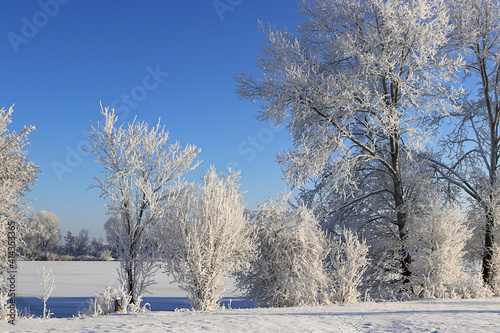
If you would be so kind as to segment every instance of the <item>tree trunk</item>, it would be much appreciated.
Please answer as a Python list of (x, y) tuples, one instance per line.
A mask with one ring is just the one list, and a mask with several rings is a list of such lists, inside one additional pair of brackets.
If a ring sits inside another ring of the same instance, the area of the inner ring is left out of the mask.
[(133, 270), (132, 263), (129, 263), (127, 271), (128, 288), (128, 292), (131, 298), (131, 301), (130, 301), (133, 305), (136, 302), (134, 294), (134, 283)]
[(493, 274), (491, 266), (491, 261), (493, 257), (494, 235), (493, 236), (494, 221), (494, 217), (490, 207), (486, 208), (486, 221), (485, 236), (484, 251), (482, 265), (482, 277), (485, 284), (491, 285)]
[[(390, 139), (391, 149), (391, 162), (394, 173), (393, 176), (393, 195), (397, 217), (396, 223), (398, 227), (399, 236), (401, 241), (404, 241), (407, 235), (407, 232), (405, 228), (406, 224), (406, 214), (404, 205), (403, 188), (399, 163), (399, 146), (398, 135), (394, 134)], [(401, 264), (403, 279), (403, 283), (408, 283), (411, 272), (408, 265), (411, 263), (411, 256), (408, 254), (404, 245), (402, 245), (401, 252)]]

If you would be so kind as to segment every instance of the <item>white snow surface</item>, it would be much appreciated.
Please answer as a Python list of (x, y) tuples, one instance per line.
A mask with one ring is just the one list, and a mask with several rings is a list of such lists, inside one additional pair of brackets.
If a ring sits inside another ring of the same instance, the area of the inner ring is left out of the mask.
[[(220, 332), (468, 332), (500, 332), (500, 297), (486, 299), (456, 300), (424, 299), (405, 302), (370, 302), (353, 304), (287, 308), (228, 309), (210, 312), (176, 311), (154, 311), (142, 314), (114, 314), (101, 317), (36, 319), (16, 319), (15, 326), (5, 322), (0, 322), (0, 332), (187, 332), (199, 332), (203, 331)], [(116, 285), (116, 262), (19, 262), (17, 291), (20, 296), (40, 296), (41, 288), (36, 270), (41, 271), (43, 266), (52, 268), (56, 279), (56, 286), (53, 297), (70, 296), (74, 297), (93, 296), (104, 289), (106, 285)], [(163, 297), (186, 296), (185, 292), (177, 288), (166, 275), (157, 273), (158, 284), (152, 290), (154, 296)]]
[[(44, 267), (51, 268), (55, 278), (55, 289), (50, 297), (93, 297), (98, 293), (102, 292), (107, 286), (118, 287), (118, 275), (117, 270), (120, 264), (116, 261), (18, 261), (16, 294), (19, 296), (33, 296), (38, 297), (42, 296), (42, 287), (40, 284), (41, 280), (37, 273), (42, 271)], [(158, 283), (150, 288), (150, 293), (143, 296), (174, 297), (186, 297), (186, 292), (180, 289), (173, 279), (165, 274), (159, 269), (155, 274), (154, 279)], [(227, 296), (233, 296), (228, 293)]]
[(127, 331), (136, 332), (249, 332), (469, 332), (500, 332), (500, 298), (490, 298), (488, 299), (462, 300), (447, 300), (425, 299), (416, 301), (400, 302), (362, 303), (357, 304), (288, 308), (265, 308), (225, 310), (209, 312), (153, 312), (142, 314), (115, 314), (107, 316), (69, 319), (31, 319), (17, 320), (15, 328), (7, 323), (0, 323), (1, 331), (30, 332), (121, 332)]

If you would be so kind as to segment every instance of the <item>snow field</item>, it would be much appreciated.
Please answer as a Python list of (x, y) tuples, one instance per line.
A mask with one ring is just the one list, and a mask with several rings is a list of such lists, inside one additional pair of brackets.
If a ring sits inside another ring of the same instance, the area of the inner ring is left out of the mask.
[[(121, 332), (125, 331), (144, 332), (199, 332), (203, 331), (216, 332), (468, 332), (500, 332), (500, 297), (487, 299), (455, 300), (422, 299), (417, 301), (401, 302), (377, 302), (337, 305), (285, 308), (268, 308), (234, 309), (209, 312), (175, 311), (154, 311), (143, 314), (114, 314), (109, 316), (81, 318), (17, 319), (15, 327), (5, 322), (0, 322), (0, 332)], [(19, 262), (17, 290), (19, 296), (32, 297), (41, 296), (40, 279), (37, 274), (43, 267), (52, 268), (56, 281), (52, 300), (64, 307), (63, 300), (91, 297), (100, 292), (108, 285), (117, 286), (116, 274), (117, 262)], [(170, 278), (158, 272), (155, 278), (159, 283), (151, 288), (151, 296), (169, 298), (181, 304), (186, 294), (171, 282)], [(225, 296), (237, 297), (240, 295), (229, 288)], [(48, 307), (57, 314), (56, 308)]]
[(113, 332), (131, 331), (136, 332), (288, 332), (466, 332), (500, 332), (500, 298), (491, 298), (487, 299), (463, 300), (448, 300), (424, 299), (416, 301), (400, 302), (360, 303), (356, 304), (287, 308), (263, 308), (227, 310), (207, 312), (165, 312), (161, 311), (142, 314), (115, 314), (108, 316), (68, 319), (33, 319), (17, 320), (15, 330), (7, 323), (0, 323), (0, 331), (31, 332)]

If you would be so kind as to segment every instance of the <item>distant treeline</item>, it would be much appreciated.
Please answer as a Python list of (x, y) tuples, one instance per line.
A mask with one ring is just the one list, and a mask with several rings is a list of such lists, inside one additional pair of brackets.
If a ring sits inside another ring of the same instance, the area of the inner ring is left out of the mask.
[(110, 260), (115, 257), (111, 248), (102, 238), (97, 239), (95, 238), (89, 239), (89, 230), (83, 229), (76, 234), (69, 231), (63, 238), (59, 229), (60, 220), (53, 212), (40, 211), (29, 218), (26, 229), (22, 234), (23, 245), (19, 247), (19, 252), (21, 259), (28, 260), (55, 261), (88, 260)]

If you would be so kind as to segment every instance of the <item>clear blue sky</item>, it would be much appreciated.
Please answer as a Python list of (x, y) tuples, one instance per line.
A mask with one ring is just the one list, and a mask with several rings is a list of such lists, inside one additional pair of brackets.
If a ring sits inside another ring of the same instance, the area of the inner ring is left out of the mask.
[[(241, 70), (258, 74), (255, 63), (265, 36), (258, 31), (258, 20), (280, 27), (287, 26), (292, 31), (301, 21), (295, 0), (220, 0), (179, 1), (43, 0), (39, 1), (2, 0), (0, 4), (0, 74), (0, 107), (7, 108), (15, 103), (12, 128), (18, 130), (25, 125), (35, 125), (37, 129), (30, 137), (29, 156), (43, 171), (31, 195), (34, 212), (45, 210), (55, 212), (61, 220), (61, 232), (77, 232), (83, 228), (90, 230), (91, 236), (104, 236), (103, 225), (107, 218), (99, 189), (86, 190), (101, 169), (92, 156), (82, 152), (91, 123), (100, 120), (100, 100), (104, 106), (114, 105), (122, 122), (130, 122), (135, 117), (155, 125), (159, 117), (170, 133), (170, 140), (201, 147), (203, 163), (187, 179), (197, 182), (211, 164), (224, 173), (231, 163), (242, 171), (242, 189), (247, 191), (246, 202), (248, 208), (256, 208), (256, 204), (283, 191), (287, 187), (274, 155), (291, 144), (286, 130), (276, 131), (270, 124), (256, 120), (258, 106), (236, 97), (233, 76)], [(213, 4), (218, 4), (219, 13)]]

